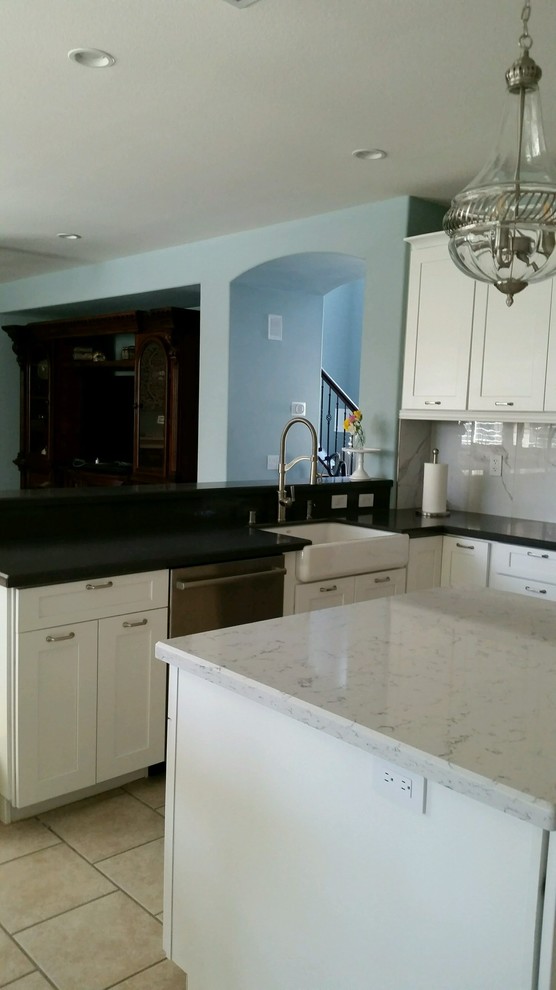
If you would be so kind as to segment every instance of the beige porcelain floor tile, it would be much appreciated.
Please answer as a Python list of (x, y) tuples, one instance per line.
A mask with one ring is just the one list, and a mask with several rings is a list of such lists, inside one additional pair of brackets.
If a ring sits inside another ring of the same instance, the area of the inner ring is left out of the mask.
[(17, 935), (17, 940), (59, 990), (103, 990), (164, 959), (161, 927), (157, 921), (123, 893), (119, 891), (44, 922)]
[(14, 980), (30, 972), (35, 969), (34, 965), (24, 954), (11, 937), (0, 929), (0, 988)]
[(163, 903), (163, 881), (164, 839), (161, 838), (111, 858), (96, 863), (97, 868), (150, 912), (156, 915), (162, 911)]
[(11, 861), (0, 866), (0, 921), (7, 931), (13, 933), (114, 890), (114, 886), (72, 850), (63, 844), (54, 846)]
[(113, 990), (186, 990), (187, 978), (183, 971), (168, 960), (167, 960), (117, 985)]
[(127, 793), (119, 792), (109, 797), (87, 799), (41, 815), (41, 819), (69, 844), (91, 862), (101, 860), (161, 837), (164, 833), (164, 822), (158, 814)]
[(39, 972), (35, 971), (29, 975), (17, 980), (13, 983), (10, 984), (8, 990), (52, 990), (52, 984), (47, 980)]
[(162, 774), (143, 778), (133, 781), (128, 784), (124, 785), (124, 789), (152, 808), (157, 809), (165, 804), (165, 776)]
[(60, 839), (42, 824), (35, 819), (28, 819), (8, 825), (0, 824), (0, 864), (23, 855), (59, 843)]

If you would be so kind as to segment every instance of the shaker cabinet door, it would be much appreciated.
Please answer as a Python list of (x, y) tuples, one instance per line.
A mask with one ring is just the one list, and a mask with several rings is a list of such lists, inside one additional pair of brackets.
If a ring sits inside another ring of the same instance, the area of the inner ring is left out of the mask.
[(97, 622), (90, 621), (71, 625), (22, 633), (18, 636), (17, 647), (16, 677), (15, 804), (19, 808), (95, 784), (96, 767), (97, 647)]
[(434, 246), (412, 247), (408, 301), (402, 404), (403, 409), (423, 409), (439, 413), (444, 409), (466, 409), (475, 288), (476, 283), (458, 270), (448, 256), (447, 239), (435, 237)]
[(163, 761), (165, 750), (166, 711), (166, 664), (155, 659), (154, 651), (156, 642), (167, 637), (167, 608), (159, 609), (104, 619), (99, 622), (97, 778), (102, 781)]
[(443, 541), (443, 537), (439, 535), (410, 539), (409, 548), (409, 557), (407, 569), (407, 592), (417, 591), (440, 586)]
[(510, 412), (515, 411), (541, 411), (544, 407), (544, 400), (553, 284), (550, 280), (529, 287), (516, 297), (512, 307), (507, 306), (503, 295), (493, 286), (479, 285), (477, 292), (477, 304), (473, 332), (468, 408), (472, 409)]
[(460, 537), (444, 536), (443, 543), (441, 581), (441, 587), (469, 586), (480, 587), (486, 587), (488, 583), (489, 554), (490, 544), (486, 541)]

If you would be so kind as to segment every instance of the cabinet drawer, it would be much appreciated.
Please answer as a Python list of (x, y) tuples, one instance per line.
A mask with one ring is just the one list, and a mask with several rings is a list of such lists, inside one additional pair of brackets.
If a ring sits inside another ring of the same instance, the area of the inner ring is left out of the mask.
[(354, 603), (354, 576), (339, 578), (334, 578), (315, 582), (298, 584), (295, 589), (295, 612), (299, 613), (350, 604)]
[(355, 603), (404, 593), (406, 589), (406, 568), (401, 568), (362, 575), (358, 575), (355, 579)]
[(556, 583), (556, 552), (509, 544), (494, 544), (492, 548), (491, 563), (491, 576), (490, 585), (494, 586), (492, 580), (493, 574), (506, 574), (513, 577), (531, 578), (543, 582)]
[(496, 573), (491, 575), (489, 586), (494, 589), (503, 591), (507, 591), (540, 599), (541, 600), (556, 601), (556, 584), (536, 580)]
[(151, 572), (89, 579), (84, 581), (20, 590), (17, 594), (18, 622), (20, 632), (63, 624), (168, 606), (168, 570)]

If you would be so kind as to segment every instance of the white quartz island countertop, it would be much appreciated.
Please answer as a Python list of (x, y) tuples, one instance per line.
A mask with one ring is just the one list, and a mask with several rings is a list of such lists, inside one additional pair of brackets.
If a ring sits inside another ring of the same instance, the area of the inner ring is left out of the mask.
[(543, 829), (556, 830), (556, 605), (487, 589), (456, 589), (425, 591), (198, 634), (157, 644), (157, 657), (281, 713)]

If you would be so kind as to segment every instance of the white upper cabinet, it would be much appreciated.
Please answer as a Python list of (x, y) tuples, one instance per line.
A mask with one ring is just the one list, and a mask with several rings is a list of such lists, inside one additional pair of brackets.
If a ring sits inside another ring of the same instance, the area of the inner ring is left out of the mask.
[(552, 298), (551, 321), (549, 339), (545, 386), (544, 407), (545, 412), (556, 411), (556, 285), (553, 278), (549, 283), (552, 287)]
[(471, 360), (468, 408), (480, 410), (543, 411), (553, 285), (552, 279), (529, 287), (516, 297), (512, 307), (506, 306), (505, 297), (494, 286), (478, 283)]
[(458, 271), (448, 255), (445, 234), (433, 234), (409, 239), (411, 250), (402, 406), (407, 409), (426, 409), (440, 412), (444, 409), (466, 409), (475, 290), (476, 283)]
[(449, 257), (447, 236), (440, 233), (408, 238), (411, 248), (402, 407), (407, 419), (412, 411), (426, 411), (426, 418), (439, 418), (458, 411), (493, 412), (501, 419), (523, 418), (522, 413), (553, 413), (556, 409), (556, 295), (553, 279), (530, 286), (516, 297), (512, 307), (507, 307), (505, 297), (494, 286), (473, 280), (459, 271)]

